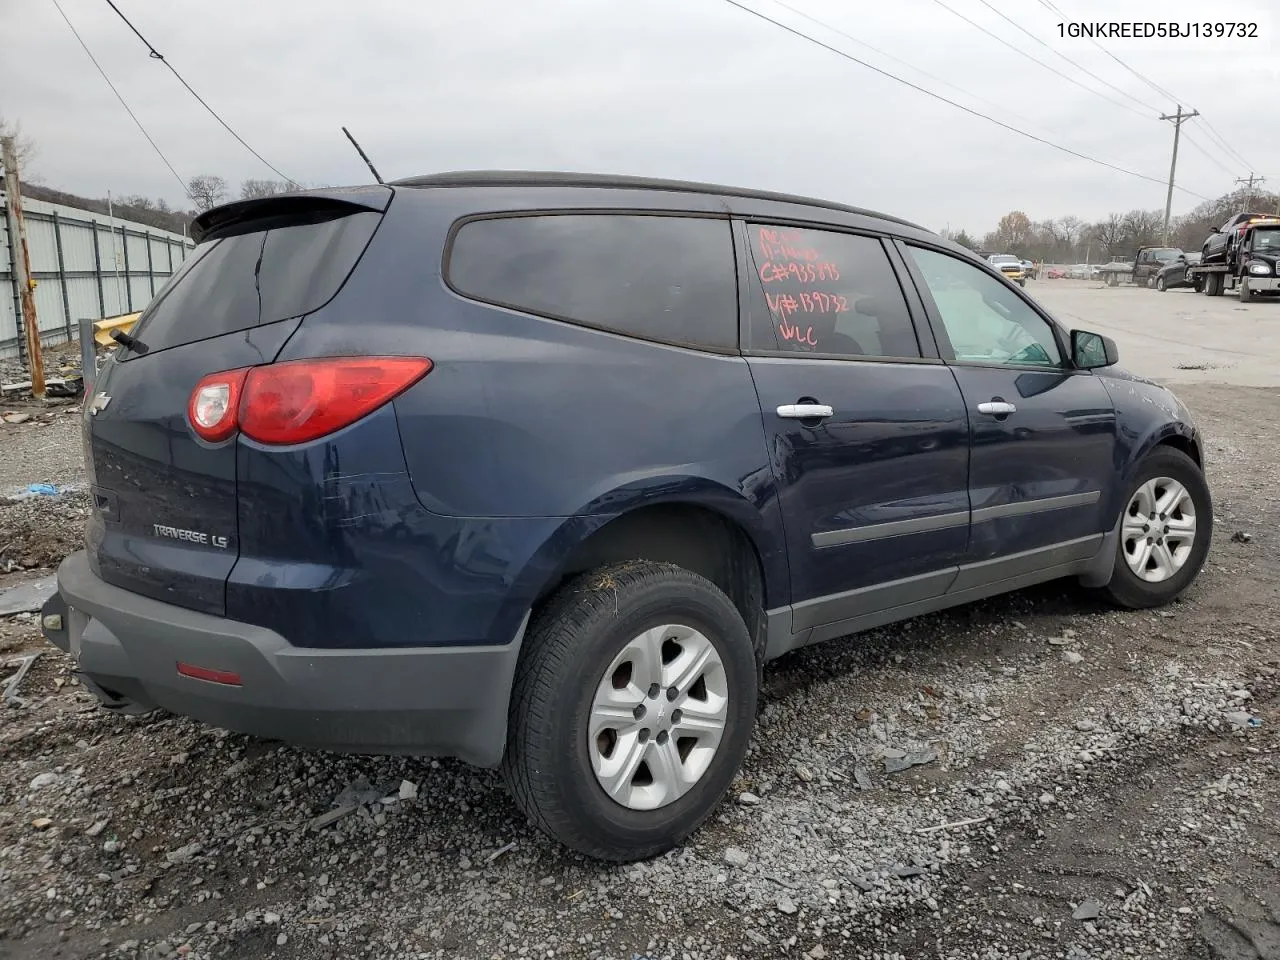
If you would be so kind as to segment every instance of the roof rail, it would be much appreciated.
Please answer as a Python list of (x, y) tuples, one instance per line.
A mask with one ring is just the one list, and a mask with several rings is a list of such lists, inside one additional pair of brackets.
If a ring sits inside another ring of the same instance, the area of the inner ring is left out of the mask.
[(404, 178), (393, 181), (389, 185), (405, 187), (530, 186), (567, 186), (613, 188), (698, 193), (810, 205), (884, 220), (929, 233), (935, 232), (907, 220), (874, 211), (819, 199), (777, 192), (738, 188), (717, 184), (622, 175), (548, 171), (515, 171), (489, 170), (485, 171), (456, 171)]

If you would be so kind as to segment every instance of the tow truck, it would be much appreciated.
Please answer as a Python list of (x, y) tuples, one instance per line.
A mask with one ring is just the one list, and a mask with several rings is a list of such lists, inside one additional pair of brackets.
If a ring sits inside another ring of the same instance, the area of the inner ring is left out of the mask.
[(1186, 273), (1198, 290), (1209, 296), (1217, 296), (1229, 291), (1235, 291), (1242, 303), (1249, 303), (1259, 295), (1280, 294), (1280, 217), (1252, 218), (1240, 231), (1238, 237), (1227, 252), (1225, 261), (1189, 266)]

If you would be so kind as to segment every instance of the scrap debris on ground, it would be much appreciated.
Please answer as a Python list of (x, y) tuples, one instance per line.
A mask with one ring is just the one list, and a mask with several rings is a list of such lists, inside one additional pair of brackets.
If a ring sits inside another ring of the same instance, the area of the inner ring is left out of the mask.
[[(590, 862), (559, 848), (523, 823), (494, 775), (453, 762), (321, 754), (218, 731), (160, 712), (129, 718), (99, 710), (70, 674), (68, 658), (39, 640), (37, 618), (27, 611), (0, 618), (0, 681), (36, 649), (18, 692), (23, 702), (0, 710), (0, 958), (491, 958), (917, 958), (1274, 958), (1280, 938), (1280, 627), (1280, 507), (1272, 478), (1280, 468), (1276, 391), (1199, 384), (1179, 391), (1203, 420), (1219, 532), (1199, 585), (1167, 611), (1117, 612), (1069, 584), (1050, 585), (795, 653), (768, 669), (758, 728), (741, 777), (713, 819), (683, 848), (650, 862), (617, 867)], [(46, 569), (79, 543), (85, 508), (75, 418), (57, 417), (47, 426), (0, 426), (0, 492), (51, 482), (60, 492), (0, 501), (0, 556)]]

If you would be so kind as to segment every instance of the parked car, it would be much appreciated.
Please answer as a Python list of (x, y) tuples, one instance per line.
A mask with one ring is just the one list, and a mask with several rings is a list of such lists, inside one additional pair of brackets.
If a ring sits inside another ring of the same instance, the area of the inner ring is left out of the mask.
[(1236, 244), (1251, 223), (1261, 220), (1270, 219), (1271, 215), (1260, 213), (1250, 213), (1246, 212), (1234, 215), (1206, 239), (1202, 247), (1202, 261), (1205, 265), (1228, 262)]
[(1155, 289), (1162, 292), (1179, 287), (1193, 287), (1198, 291), (1199, 281), (1187, 275), (1187, 267), (1197, 265), (1201, 259), (1200, 254), (1188, 253), (1180, 253), (1177, 257), (1165, 264), (1156, 274), (1154, 280)]
[(1024, 262), (1014, 256), (1006, 254), (996, 254), (988, 257), (988, 262), (1003, 275), (1021, 286), (1025, 286), (1027, 276)]
[(192, 230), (199, 243), (102, 370), (82, 411), (92, 503), (85, 549), (65, 559), (41, 621), (46, 638), (72, 655), (81, 684), (112, 711), (167, 710), (240, 732), (333, 750), (454, 756), (502, 772), (520, 809), (542, 830), (586, 855), (618, 862), (650, 857), (676, 846), (710, 815), (737, 775), (752, 733), (763, 664), (794, 649), (1055, 578), (1072, 577), (1131, 609), (1166, 605), (1193, 583), (1209, 545), (1214, 515), (1191, 414), (1163, 387), (1118, 369), (1115, 343), (1099, 334), (1065, 328), (993, 266), (932, 232), (896, 218), (819, 200), (702, 184), (577, 174), (461, 173), (239, 201), (198, 215)]
[(1067, 273), (1066, 269), (1059, 267), (1048, 268), (1046, 275), (1048, 279), (1062, 279), (1067, 277)]

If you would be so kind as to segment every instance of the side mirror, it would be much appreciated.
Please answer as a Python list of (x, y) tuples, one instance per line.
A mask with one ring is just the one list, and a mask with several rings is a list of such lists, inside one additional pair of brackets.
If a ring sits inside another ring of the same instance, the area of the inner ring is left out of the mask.
[(1080, 369), (1094, 369), (1115, 365), (1119, 359), (1117, 346), (1111, 338), (1095, 333), (1074, 329), (1071, 333), (1072, 358), (1074, 365)]

